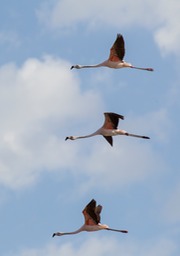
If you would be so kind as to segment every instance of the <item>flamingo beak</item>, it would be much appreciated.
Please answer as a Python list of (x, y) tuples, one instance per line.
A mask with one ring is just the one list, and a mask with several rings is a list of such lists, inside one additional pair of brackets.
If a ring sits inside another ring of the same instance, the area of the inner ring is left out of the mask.
[(71, 66), (70, 70), (71, 68), (71, 71), (74, 67), (75, 66)]
[(67, 137), (66, 136), (65, 141), (69, 139), (69, 137)]

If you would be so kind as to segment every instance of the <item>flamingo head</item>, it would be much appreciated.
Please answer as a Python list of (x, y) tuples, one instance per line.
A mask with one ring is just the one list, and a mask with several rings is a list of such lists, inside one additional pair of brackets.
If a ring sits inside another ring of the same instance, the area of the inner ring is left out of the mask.
[(57, 236), (61, 236), (65, 233), (57, 232), (55, 233), (53, 233), (52, 237)]
[(79, 65), (75, 65), (71, 66), (71, 69), (76, 68), (76, 69), (80, 69), (82, 67)]
[(69, 136), (64, 139), (66, 140), (70, 139), (71, 140), (75, 140), (75, 137), (73, 136)]

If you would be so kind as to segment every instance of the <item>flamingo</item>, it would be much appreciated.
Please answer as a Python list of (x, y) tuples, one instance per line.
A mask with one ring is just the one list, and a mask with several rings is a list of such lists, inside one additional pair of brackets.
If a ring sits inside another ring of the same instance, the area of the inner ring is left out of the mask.
[(87, 205), (82, 212), (84, 216), (85, 222), (83, 226), (82, 226), (78, 229), (72, 232), (57, 232), (52, 235), (52, 237), (56, 236), (71, 235), (79, 233), (83, 231), (87, 231), (88, 232), (93, 231), (106, 230), (118, 232), (127, 233), (129, 232), (126, 230), (121, 230), (109, 228), (106, 224), (101, 224), (100, 221), (100, 214), (102, 210), (102, 206), (100, 205), (96, 206), (96, 202), (93, 198)]
[(150, 139), (149, 137), (145, 136), (138, 135), (129, 133), (126, 131), (117, 129), (118, 123), (119, 123), (119, 119), (124, 119), (124, 116), (115, 113), (109, 112), (104, 113), (105, 116), (105, 120), (103, 126), (95, 132), (91, 134), (84, 136), (69, 136), (65, 138), (65, 140), (69, 140), (67, 139), (74, 140), (84, 138), (92, 137), (98, 135), (102, 135), (108, 142), (112, 147), (113, 145), (113, 140), (112, 136), (119, 135), (124, 135), (129, 136), (146, 139)]
[(93, 65), (75, 65), (71, 66), (71, 69), (76, 68), (76, 69), (87, 68), (106, 67), (117, 69), (120, 68), (125, 68), (125, 67), (137, 69), (149, 71), (153, 71), (153, 68), (148, 68), (136, 67), (129, 63), (127, 63), (123, 60), (125, 53), (125, 45), (123, 37), (121, 34), (117, 34), (117, 37), (113, 45), (110, 50), (110, 54), (108, 59), (103, 62), (99, 64)]

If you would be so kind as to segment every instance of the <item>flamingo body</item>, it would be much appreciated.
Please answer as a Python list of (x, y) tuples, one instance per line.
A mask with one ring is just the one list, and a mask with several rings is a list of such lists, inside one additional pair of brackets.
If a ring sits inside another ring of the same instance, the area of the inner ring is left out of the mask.
[(138, 135), (129, 133), (127, 131), (118, 129), (117, 127), (119, 122), (119, 119), (124, 119), (124, 116), (114, 113), (110, 112), (106, 112), (105, 114), (104, 112), (105, 118), (105, 120), (103, 126), (95, 132), (91, 134), (83, 136), (69, 136), (65, 138), (65, 140), (69, 140), (67, 139), (73, 140), (85, 138), (92, 137), (98, 135), (102, 135), (108, 142), (112, 147), (113, 145), (113, 140), (112, 136), (121, 135), (131, 136), (134, 137), (146, 139), (150, 139), (149, 137), (145, 136)]
[(101, 224), (100, 221), (100, 214), (102, 210), (102, 206), (100, 205), (96, 206), (96, 202), (93, 198), (86, 206), (82, 212), (84, 216), (84, 220), (85, 222), (83, 226), (76, 230), (72, 232), (57, 232), (52, 235), (54, 238), (54, 236), (71, 235), (79, 233), (85, 231), (90, 232), (103, 230), (107, 230), (124, 233), (128, 233), (128, 231), (126, 230), (121, 230), (109, 228), (106, 224)]
[(88, 68), (107, 67), (115, 69), (126, 68), (131, 68), (143, 70), (149, 71), (153, 71), (153, 68), (136, 67), (131, 64), (126, 62), (123, 60), (125, 53), (125, 44), (123, 36), (121, 34), (117, 34), (117, 37), (113, 45), (110, 50), (110, 54), (108, 59), (101, 63), (93, 65), (75, 65), (71, 66), (71, 69), (75, 68), (77, 69)]

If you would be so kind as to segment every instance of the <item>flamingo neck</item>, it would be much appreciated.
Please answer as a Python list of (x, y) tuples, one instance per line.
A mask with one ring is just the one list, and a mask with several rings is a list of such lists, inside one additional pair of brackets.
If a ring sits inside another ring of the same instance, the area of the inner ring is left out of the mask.
[(103, 65), (99, 64), (96, 64), (92, 65), (86, 65), (80, 67), (82, 68), (92, 68), (101, 67)]
[(84, 226), (82, 226), (82, 227), (74, 231), (70, 232), (68, 232), (56, 233), (57, 236), (68, 235), (72, 235), (77, 234), (83, 231), (84, 231)]
[(92, 137), (98, 135), (98, 131), (97, 131), (93, 133), (88, 135), (82, 136), (74, 136), (74, 139), (80, 139)]
[(89, 68), (94, 68), (104, 66), (103, 63), (98, 63), (100, 64), (86, 65), (75, 65), (72, 67), (78, 69)]

